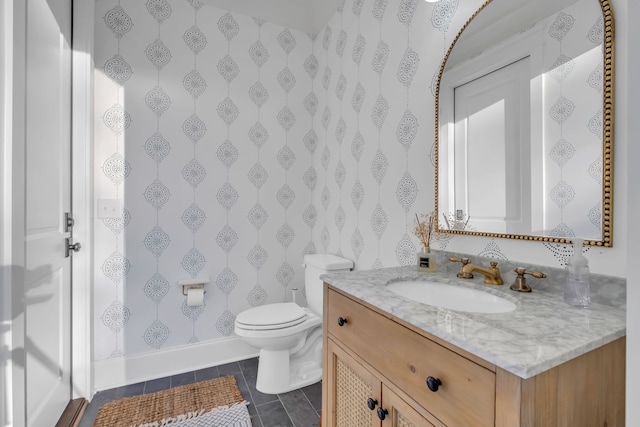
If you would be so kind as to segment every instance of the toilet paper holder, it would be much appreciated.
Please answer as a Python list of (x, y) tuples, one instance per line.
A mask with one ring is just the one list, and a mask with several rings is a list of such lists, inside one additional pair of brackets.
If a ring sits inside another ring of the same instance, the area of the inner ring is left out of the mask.
[[(182, 286), (182, 292), (184, 296), (187, 296), (190, 289), (204, 289), (205, 284), (209, 283), (209, 278), (194, 278), (192, 279), (184, 279), (178, 280), (178, 285)], [(206, 290), (203, 292), (206, 293)]]

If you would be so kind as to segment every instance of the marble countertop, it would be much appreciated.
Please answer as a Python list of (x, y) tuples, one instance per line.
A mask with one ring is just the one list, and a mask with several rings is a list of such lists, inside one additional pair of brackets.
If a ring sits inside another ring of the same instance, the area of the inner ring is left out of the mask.
[[(345, 292), (522, 378), (527, 379), (626, 335), (626, 311), (624, 299), (626, 287), (623, 279), (592, 275), (591, 280), (593, 303), (589, 309), (575, 308), (564, 303), (562, 293), (563, 271), (548, 274), (549, 278), (538, 281), (532, 278), (527, 279), (534, 291), (530, 293), (512, 292), (509, 287), (516, 275), (502, 268), (504, 286), (485, 286), (479, 273), (472, 279), (458, 279), (455, 275), (455, 268), (444, 268), (434, 273), (418, 272), (415, 266), (371, 270), (324, 274), (321, 278), (334, 287)], [(422, 279), (445, 283), (455, 286), (472, 287), (502, 296), (516, 303), (517, 307), (513, 312), (494, 314), (472, 313), (450, 310), (415, 302), (397, 295), (386, 289), (386, 285), (394, 281)]]

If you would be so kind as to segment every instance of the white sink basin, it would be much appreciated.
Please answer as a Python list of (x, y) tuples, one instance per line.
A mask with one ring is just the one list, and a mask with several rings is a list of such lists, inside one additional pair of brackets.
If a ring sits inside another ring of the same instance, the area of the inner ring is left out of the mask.
[(396, 294), (408, 299), (421, 303), (453, 310), (477, 313), (503, 313), (515, 310), (516, 306), (512, 301), (493, 294), (469, 287), (469, 288), (442, 283), (426, 281), (398, 281), (387, 285), (387, 289)]

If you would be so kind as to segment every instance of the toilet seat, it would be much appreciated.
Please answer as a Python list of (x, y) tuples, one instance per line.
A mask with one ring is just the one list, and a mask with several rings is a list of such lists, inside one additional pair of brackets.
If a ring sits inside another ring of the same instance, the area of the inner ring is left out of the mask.
[(301, 307), (294, 303), (273, 303), (249, 309), (244, 311), (237, 315), (236, 320), (236, 327), (241, 329), (258, 331), (259, 330), (273, 330), (282, 329), (298, 325), (307, 319), (307, 311)]

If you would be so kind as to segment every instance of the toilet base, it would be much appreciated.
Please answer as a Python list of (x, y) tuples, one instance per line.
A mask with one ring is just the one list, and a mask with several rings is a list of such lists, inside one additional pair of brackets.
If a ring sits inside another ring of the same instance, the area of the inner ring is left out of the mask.
[(307, 344), (298, 352), (290, 355), (290, 350), (260, 350), (256, 387), (258, 391), (268, 394), (277, 394), (292, 391), (313, 384), (321, 380), (322, 376), (322, 350), (321, 329), (317, 328), (310, 336)]
[[(312, 363), (292, 367), (286, 350), (277, 352), (262, 350), (260, 351), (258, 373), (256, 384), (256, 389), (261, 392), (267, 394), (278, 394), (287, 392), (313, 384), (321, 380), (322, 374), (322, 367)], [(283, 375), (282, 372), (289, 372), (289, 375)], [(275, 353), (286, 353), (283, 355), (273, 354)]]

